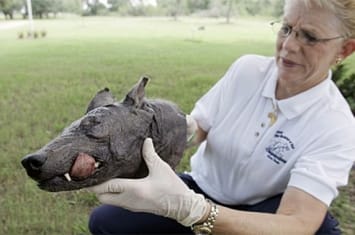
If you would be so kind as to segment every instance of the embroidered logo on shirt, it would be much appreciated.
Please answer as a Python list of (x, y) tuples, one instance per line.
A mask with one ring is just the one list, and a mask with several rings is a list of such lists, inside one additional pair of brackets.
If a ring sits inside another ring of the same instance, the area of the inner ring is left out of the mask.
[(267, 156), (270, 159), (274, 162), (278, 164), (283, 163), (285, 164), (288, 161), (285, 159), (285, 155), (290, 151), (294, 149), (295, 149), (293, 142), (286, 136), (284, 134), (282, 131), (277, 131), (274, 136), (274, 138), (270, 146), (266, 148)]

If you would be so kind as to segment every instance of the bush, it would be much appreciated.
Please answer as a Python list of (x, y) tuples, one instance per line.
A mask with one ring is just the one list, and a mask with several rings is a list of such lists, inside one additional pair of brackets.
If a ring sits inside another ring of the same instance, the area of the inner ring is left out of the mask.
[(339, 65), (333, 69), (333, 79), (336, 84), (339, 88), (341, 92), (348, 102), (353, 113), (355, 116), (355, 73), (349, 74), (348, 73), (348, 69), (345, 64), (341, 64)]
[(41, 37), (45, 37), (47, 34), (48, 33), (44, 30), (43, 30), (40, 32), (41, 36)]
[(19, 32), (18, 34), (18, 38), (21, 39), (25, 38), (24, 37), (24, 32)]
[(46, 37), (47, 33), (46, 30), (42, 30), (40, 31), (35, 31), (31, 32), (31, 31), (26, 32), (20, 31), (22, 32), (18, 32), (17, 37), (18, 35), (18, 39), (24, 39), (27, 35), (27, 38), (31, 38), (36, 39), (41, 37), (42, 38)]

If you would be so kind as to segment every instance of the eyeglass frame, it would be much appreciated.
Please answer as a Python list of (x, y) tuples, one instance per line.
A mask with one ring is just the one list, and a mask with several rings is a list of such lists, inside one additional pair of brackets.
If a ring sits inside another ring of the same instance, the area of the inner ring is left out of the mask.
[[(308, 32), (301, 29), (296, 31), (296, 30), (293, 29), (293, 27), (287, 24), (283, 23), (279, 21), (271, 21), (270, 24), (272, 31), (282, 38), (286, 38), (292, 34), (292, 32), (295, 32), (296, 33), (295, 38), (300, 42), (306, 45), (313, 46), (317, 44), (318, 43), (322, 43), (337, 39), (344, 38), (346, 37), (340, 35), (335, 37), (327, 38), (317, 38), (311, 35), (308, 35)], [(277, 25), (275, 24), (280, 24), (280, 28), (278, 31), (276, 30), (274, 25)], [(286, 34), (282, 32), (282, 29), (285, 28), (286, 26), (288, 31)], [(304, 40), (303, 40), (299, 38), (300, 32), (303, 36)], [(309, 41), (306, 37), (311, 38)]]

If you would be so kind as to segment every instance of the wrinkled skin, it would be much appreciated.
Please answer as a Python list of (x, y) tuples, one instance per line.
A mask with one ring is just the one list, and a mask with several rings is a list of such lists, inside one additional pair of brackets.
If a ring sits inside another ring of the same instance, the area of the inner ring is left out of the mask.
[[(173, 168), (177, 166), (183, 154), (186, 144), (186, 124), (185, 115), (172, 103), (161, 100), (149, 100), (144, 98), (144, 87), (149, 79), (143, 77), (126, 96), (122, 102), (116, 102), (107, 88), (98, 92), (90, 103), (86, 114), (81, 118), (75, 121), (56, 138), (36, 152), (25, 157), (21, 162), (30, 177), (37, 181), (40, 188), (47, 191), (62, 191), (73, 190), (95, 185), (113, 178), (121, 177), (132, 178), (139, 178), (147, 175), (147, 169), (142, 157), (141, 149), (145, 138), (151, 137), (159, 156)], [(64, 178), (65, 173), (69, 173), (71, 180)]]

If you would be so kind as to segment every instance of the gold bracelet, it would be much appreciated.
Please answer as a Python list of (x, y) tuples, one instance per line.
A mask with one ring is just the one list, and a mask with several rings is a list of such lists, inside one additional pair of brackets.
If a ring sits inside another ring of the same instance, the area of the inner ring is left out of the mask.
[(211, 205), (211, 208), (208, 217), (203, 223), (197, 224), (192, 225), (191, 228), (195, 235), (210, 235), (212, 234), (212, 230), (214, 226), (214, 224), (219, 213), (219, 211), (216, 204), (210, 200), (208, 199), (205, 200)]

